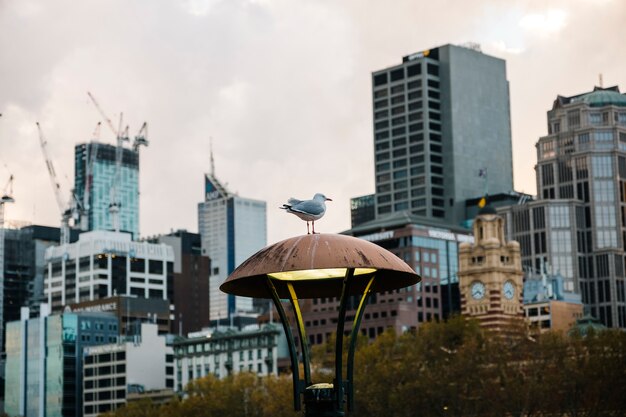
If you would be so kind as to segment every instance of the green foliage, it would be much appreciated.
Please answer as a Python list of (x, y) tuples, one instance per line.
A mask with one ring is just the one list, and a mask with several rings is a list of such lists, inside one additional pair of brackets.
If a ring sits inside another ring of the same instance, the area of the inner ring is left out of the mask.
[[(370, 343), (359, 339), (355, 365), (355, 385), (356, 415), (361, 417), (396, 416), (486, 416), (537, 417), (549, 415), (574, 417), (613, 416), (625, 415), (626, 404), (626, 332), (609, 330), (584, 336), (547, 333), (536, 339), (529, 338), (519, 329), (509, 329), (506, 337), (486, 335), (474, 321), (456, 317), (444, 323), (426, 323), (416, 332), (397, 335), (389, 330)], [(106, 416), (131, 417), (155, 416), (160, 417), (211, 417), (215, 416), (252, 417), (293, 417), (301, 414), (292, 411), (292, 378), (288, 375), (277, 377), (259, 377), (250, 373), (241, 373), (222, 380), (210, 376), (191, 382), (187, 388), (187, 397), (159, 407), (146, 403), (131, 404)], [(312, 349), (314, 382), (330, 382), (334, 361), (334, 338), (326, 345)]]

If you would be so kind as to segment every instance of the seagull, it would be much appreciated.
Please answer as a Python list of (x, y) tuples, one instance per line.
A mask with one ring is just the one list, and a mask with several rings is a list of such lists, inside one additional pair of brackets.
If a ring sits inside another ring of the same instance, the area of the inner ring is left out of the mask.
[(317, 192), (311, 200), (299, 200), (291, 197), (286, 204), (279, 208), (296, 215), (301, 219), (307, 221), (307, 234), (310, 234), (309, 229), (309, 222), (312, 222), (312, 233), (316, 234), (314, 227), (314, 222), (324, 216), (326, 210), (325, 201), (332, 201), (332, 199), (328, 198), (323, 194)]

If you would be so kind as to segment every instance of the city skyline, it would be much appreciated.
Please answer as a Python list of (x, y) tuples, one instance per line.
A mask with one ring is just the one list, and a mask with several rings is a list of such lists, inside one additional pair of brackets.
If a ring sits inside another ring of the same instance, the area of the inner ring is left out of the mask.
[[(177, 4), (145, 2), (132, 5), (33, 1), (9, 1), (0, 5), (0, 43), (5, 54), (0, 66), (0, 156), (0, 182), (5, 183), (10, 173), (15, 175), (14, 192), (16, 203), (6, 206), (6, 221), (21, 220), (58, 227), (60, 218), (37, 139), (36, 120), (41, 123), (67, 199), (73, 179), (73, 149), (76, 144), (90, 140), (97, 121), (104, 121), (85, 93), (91, 91), (114, 123), (122, 110), (134, 135), (145, 119), (150, 126), (150, 147), (142, 150), (140, 235), (147, 236), (179, 228), (197, 231), (196, 202), (203, 200), (203, 177), (210, 170), (209, 137), (213, 138), (217, 177), (242, 196), (268, 201), (268, 244), (304, 232), (304, 223), (277, 210), (286, 197), (307, 198), (320, 191), (334, 199), (317, 228), (322, 232), (336, 232), (350, 228), (349, 198), (374, 192), (370, 76), (373, 71), (398, 64), (398, 57), (444, 44), (479, 43), (485, 53), (506, 60), (510, 88), (515, 190), (535, 194), (535, 143), (548, 132), (544, 117), (556, 95), (569, 96), (598, 86), (601, 73), (604, 87), (616, 85), (626, 91), (626, 59), (621, 42), (626, 36), (626, 3), (615, 1), (566, 1), (463, 4), (428, 6), (401, 1), (394, 6), (371, 4), (362, 9), (356, 1), (338, 4), (309, 2), (295, 6), (285, 1), (194, 1)], [(100, 141), (113, 144), (114, 138), (104, 126)], [(603, 22), (589, 31), (589, 21)]]

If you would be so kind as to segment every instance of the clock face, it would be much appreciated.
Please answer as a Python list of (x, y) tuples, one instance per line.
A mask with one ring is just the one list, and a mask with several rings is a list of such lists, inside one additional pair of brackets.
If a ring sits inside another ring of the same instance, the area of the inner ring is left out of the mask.
[(505, 298), (510, 300), (514, 298), (515, 292), (515, 287), (512, 281), (506, 281), (503, 286), (503, 293), (505, 297)]
[(485, 295), (485, 286), (482, 282), (476, 281), (475, 282), (471, 284), (470, 290), (472, 298), (478, 300), (482, 299)]

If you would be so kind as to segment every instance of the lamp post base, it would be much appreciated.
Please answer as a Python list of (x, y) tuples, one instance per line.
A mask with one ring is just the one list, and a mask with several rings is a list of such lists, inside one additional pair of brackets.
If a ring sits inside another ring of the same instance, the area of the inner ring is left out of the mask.
[(333, 384), (329, 383), (318, 383), (307, 387), (304, 392), (305, 417), (342, 417), (346, 415), (343, 410), (337, 408), (336, 395)]

